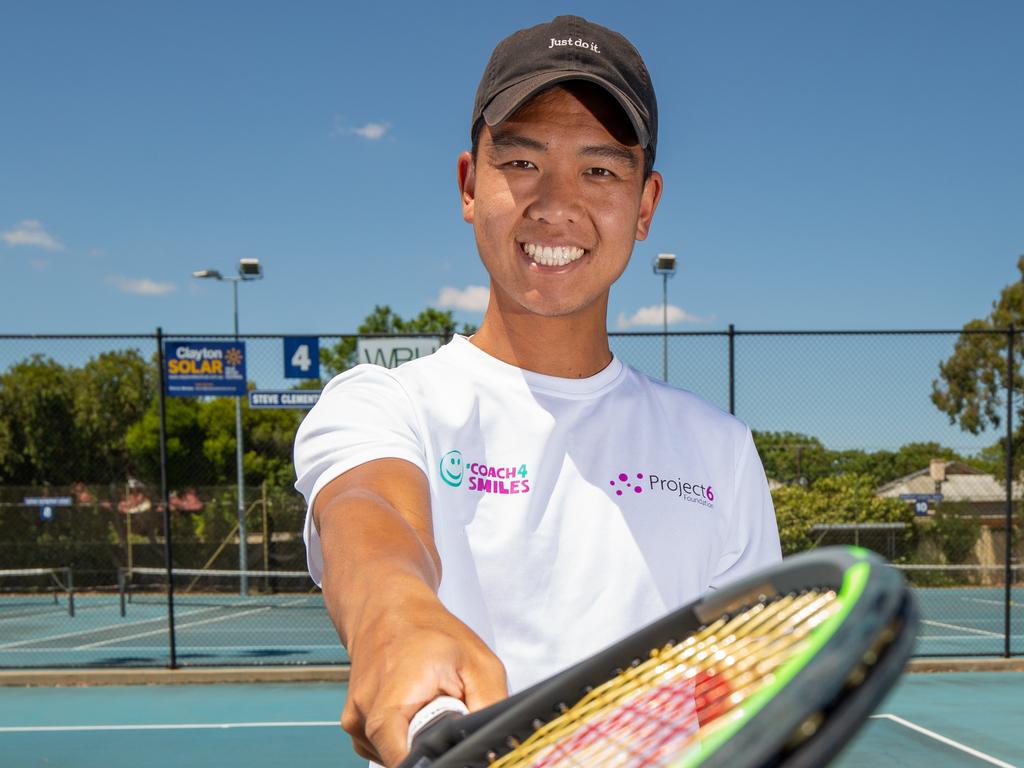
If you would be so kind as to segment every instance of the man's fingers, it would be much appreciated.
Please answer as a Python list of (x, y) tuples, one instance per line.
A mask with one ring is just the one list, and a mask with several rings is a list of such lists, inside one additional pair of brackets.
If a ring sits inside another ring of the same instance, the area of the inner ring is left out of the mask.
[(409, 720), (398, 709), (390, 709), (380, 715), (372, 715), (367, 718), (365, 730), (366, 735), (380, 756), (380, 762), (387, 766), (397, 766), (408, 752), (407, 742)]
[(502, 663), (495, 656), (490, 655), (472, 668), (462, 669), (462, 677), (464, 688), (464, 700), (469, 710), (473, 712), (505, 699), (508, 695), (508, 690), (506, 672)]

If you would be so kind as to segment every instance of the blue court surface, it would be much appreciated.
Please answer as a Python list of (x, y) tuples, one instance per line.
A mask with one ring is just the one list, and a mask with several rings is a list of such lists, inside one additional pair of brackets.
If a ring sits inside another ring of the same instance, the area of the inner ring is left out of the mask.
[[(75, 615), (70, 617), (65, 597), (32, 600), (0, 599), (0, 668), (91, 666), (120, 667), (167, 665), (168, 658), (168, 625), (166, 601), (162, 594), (136, 595), (121, 614), (118, 594), (80, 594), (75, 597)], [(178, 665), (186, 666), (227, 666), (257, 664), (339, 664), (347, 661), (318, 591), (308, 589), (275, 594), (180, 594), (176, 599), (175, 617)], [(923, 615), (915, 653), (927, 656), (995, 656), (1004, 654), (1007, 630), (1004, 587), (973, 586), (914, 587)], [(1015, 586), (1011, 593), (1009, 633), (1011, 654), (1024, 654), (1024, 587)]]
[[(219, 768), (295, 765), (304, 768), (366, 766), (352, 751), (337, 722), (345, 694), (345, 684), (281, 684), (44, 688), (0, 688), (0, 762), (9, 768), (35, 766), (89, 768), (208, 766)], [(846, 751), (832, 764), (841, 768), (915, 766), (927, 768), (1007, 766), (1024, 767), (1024, 672), (908, 674)]]
[[(167, 604), (163, 595), (137, 595), (121, 609), (119, 597), (115, 594), (77, 594), (74, 600), (74, 617), (70, 616), (64, 595), (55, 603), (47, 599), (0, 599), (0, 667), (13, 668), (33, 667), (102, 666), (106, 667), (167, 666), (169, 641)], [(221, 666), (260, 664), (336, 664), (348, 662), (318, 591), (267, 595), (191, 594), (178, 596), (174, 611), (178, 665)]]

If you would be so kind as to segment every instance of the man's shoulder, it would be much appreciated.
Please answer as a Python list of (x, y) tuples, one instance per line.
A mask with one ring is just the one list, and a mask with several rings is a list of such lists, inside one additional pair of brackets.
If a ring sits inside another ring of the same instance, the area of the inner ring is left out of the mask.
[(642, 392), (644, 396), (656, 401), (662, 410), (669, 414), (673, 421), (681, 419), (693, 424), (720, 431), (724, 430), (738, 438), (743, 438), (748, 430), (747, 424), (704, 397), (692, 391), (669, 384), (659, 379), (654, 378), (628, 365), (627, 367), (634, 389)]

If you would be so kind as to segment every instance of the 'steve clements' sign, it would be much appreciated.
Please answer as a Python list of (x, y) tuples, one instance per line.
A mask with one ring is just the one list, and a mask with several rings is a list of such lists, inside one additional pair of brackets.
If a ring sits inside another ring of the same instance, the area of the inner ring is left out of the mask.
[(170, 396), (182, 396), (186, 397), (231, 395), (241, 396), (246, 394), (246, 360), (245, 343), (240, 341), (217, 342), (195, 341), (165, 341), (164, 346), (164, 366), (166, 393)]
[(248, 394), (250, 408), (259, 409), (291, 408), (302, 409), (308, 409), (314, 407), (320, 396), (320, 390), (252, 390)]

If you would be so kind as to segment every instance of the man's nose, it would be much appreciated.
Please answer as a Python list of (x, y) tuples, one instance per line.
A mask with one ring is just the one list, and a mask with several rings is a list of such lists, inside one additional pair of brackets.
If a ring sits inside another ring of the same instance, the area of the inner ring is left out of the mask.
[(581, 197), (575, 173), (547, 173), (538, 180), (535, 197), (525, 212), (530, 219), (551, 224), (571, 224), (579, 222), (582, 214)]

